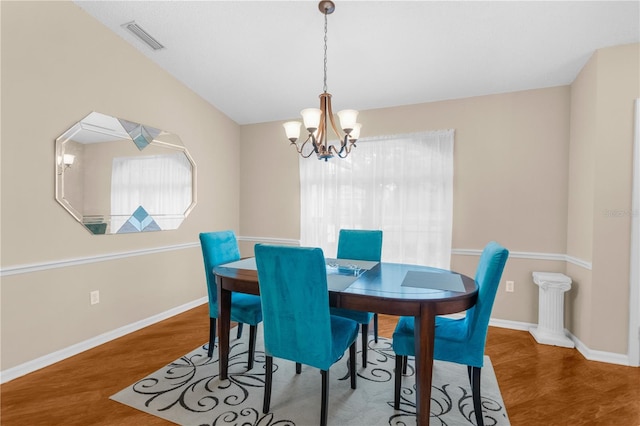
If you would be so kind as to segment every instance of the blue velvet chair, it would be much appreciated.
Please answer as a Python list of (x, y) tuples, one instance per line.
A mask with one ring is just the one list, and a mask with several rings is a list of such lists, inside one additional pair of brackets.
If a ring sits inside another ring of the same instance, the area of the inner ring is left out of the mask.
[[(462, 364), (467, 366), (471, 387), (476, 420), (478, 425), (484, 425), (483, 420), (480, 389), (480, 378), (484, 357), (484, 352), (489, 320), (499, 283), (509, 254), (508, 250), (495, 242), (490, 242), (485, 247), (480, 258), (475, 277), (479, 290), (476, 305), (467, 311), (464, 318), (454, 319), (443, 317), (436, 317), (434, 351), (434, 359)], [(400, 317), (393, 335), (393, 348), (396, 354), (394, 408), (399, 410), (401, 377), (400, 371), (406, 372), (406, 366), (407, 356), (414, 356), (414, 317)]]
[[(225, 231), (213, 232), (199, 234), (203, 256), (208, 292), (210, 327), (208, 351), (208, 356), (211, 357), (215, 343), (216, 333), (216, 320), (218, 316), (217, 287), (213, 268), (218, 265), (235, 261), (240, 259), (240, 254), (235, 234), (230, 230)], [(248, 369), (250, 370), (253, 366), (257, 326), (262, 320), (261, 302), (259, 296), (240, 293), (232, 293), (231, 320), (238, 323), (238, 339), (241, 335), (243, 323), (250, 324), (250, 329), (248, 359)]]
[(352, 390), (356, 388), (356, 373), (355, 364), (358, 323), (343, 317), (330, 315), (325, 258), (321, 248), (264, 245), (260, 244), (255, 246), (255, 252), (264, 321), (264, 340), (266, 361), (265, 386), (263, 413), (268, 413), (270, 405), (273, 368), (273, 356), (296, 362), (296, 374), (301, 373), (301, 363), (321, 370), (322, 380), (322, 391), (320, 425), (326, 425), (327, 417), (329, 368), (342, 357), (348, 347), (350, 356), (349, 367)]
[[(337, 258), (342, 259), (350, 259), (380, 262), (381, 258), (383, 231), (379, 230), (357, 230), (341, 229), (339, 235), (337, 254)], [(362, 338), (362, 356), (363, 368), (367, 368), (368, 329), (372, 319), (374, 323), (374, 339), (377, 344), (378, 340), (378, 315), (373, 313), (340, 308), (331, 308), (331, 314), (345, 317), (356, 321), (361, 324)]]

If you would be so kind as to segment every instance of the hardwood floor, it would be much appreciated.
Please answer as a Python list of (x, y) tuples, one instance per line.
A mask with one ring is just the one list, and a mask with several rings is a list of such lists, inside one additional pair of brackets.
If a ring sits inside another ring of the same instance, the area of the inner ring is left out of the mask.
[[(109, 396), (190, 351), (208, 339), (208, 312), (206, 304), (192, 310), (85, 352), (51, 366), (19, 378), (0, 386), (1, 401), (0, 422), (3, 426), (22, 425), (167, 425), (171, 423), (109, 400)], [(599, 425), (640, 426), (640, 368), (626, 367), (587, 361), (575, 350), (536, 344), (528, 332), (510, 330), (490, 327), (486, 352), (491, 358), (512, 425)], [(380, 336), (391, 337), (396, 321), (395, 317), (380, 315)]]

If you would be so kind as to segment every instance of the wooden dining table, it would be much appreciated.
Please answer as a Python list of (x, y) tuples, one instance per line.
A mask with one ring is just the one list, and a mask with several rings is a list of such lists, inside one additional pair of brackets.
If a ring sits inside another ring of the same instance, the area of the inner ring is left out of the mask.
[[(424, 426), (429, 425), (435, 326), (435, 316), (461, 312), (476, 305), (478, 287), (473, 278), (452, 271), (416, 265), (382, 262), (366, 262), (357, 260), (327, 259), (327, 272), (330, 306), (393, 315), (415, 317), (416, 412), (418, 425)], [(228, 369), (231, 293), (238, 292), (259, 295), (258, 277), (254, 257), (215, 267), (213, 271), (216, 277), (218, 304), (219, 374), (223, 380), (228, 378)]]

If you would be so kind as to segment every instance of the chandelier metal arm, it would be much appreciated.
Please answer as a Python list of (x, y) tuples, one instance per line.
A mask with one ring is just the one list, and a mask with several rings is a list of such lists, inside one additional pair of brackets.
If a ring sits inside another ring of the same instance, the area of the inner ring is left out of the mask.
[[(336, 136), (340, 139), (342, 139), (341, 132), (339, 132), (334, 120), (331, 103), (331, 94), (325, 92), (320, 96), (323, 102), (321, 108), (325, 112), (324, 117), (328, 117), (332, 128)], [(326, 124), (325, 127), (326, 130)]]
[[(291, 141), (290, 145), (293, 145), (297, 152), (304, 158), (309, 158), (313, 153), (318, 154), (317, 143), (315, 139), (312, 134), (310, 134), (305, 141), (300, 144), (297, 143), (297, 141)], [(304, 150), (305, 145), (310, 142), (311, 141), (313, 148), (309, 153), (305, 155), (303, 152)]]
[(345, 136), (341, 143), (339, 151), (335, 146), (331, 145), (329, 148), (329, 150), (334, 152), (339, 158), (346, 158), (349, 154), (351, 152), (352, 148), (356, 146), (354, 139), (349, 139), (349, 135), (345, 135)]
[[(325, 102), (321, 94), (320, 96), (321, 100), (320, 110), (324, 112), (321, 115), (319, 125), (316, 136), (315, 135), (316, 146), (318, 146), (319, 150), (322, 151), (326, 145), (326, 113)], [(313, 132), (311, 132), (311, 136), (314, 137)]]

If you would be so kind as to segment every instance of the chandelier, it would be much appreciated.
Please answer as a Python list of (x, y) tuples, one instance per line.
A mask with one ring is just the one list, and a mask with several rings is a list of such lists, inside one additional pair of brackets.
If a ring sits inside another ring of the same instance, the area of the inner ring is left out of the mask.
[[(308, 158), (314, 153), (321, 159), (326, 161), (336, 155), (340, 158), (345, 158), (351, 151), (359, 137), (361, 124), (356, 122), (358, 114), (357, 110), (342, 110), (337, 113), (344, 135), (339, 132), (335, 123), (331, 103), (331, 95), (327, 91), (327, 16), (335, 11), (335, 4), (329, 0), (319, 1), (318, 9), (324, 14), (324, 80), (323, 93), (319, 95), (320, 101), (320, 108), (308, 108), (301, 111), (304, 126), (309, 134), (304, 142), (298, 143), (301, 122), (296, 121), (283, 123), (287, 137), (300, 155), (304, 158)], [(340, 142), (339, 147), (327, 144), (328, 128), (329, 124)]]

